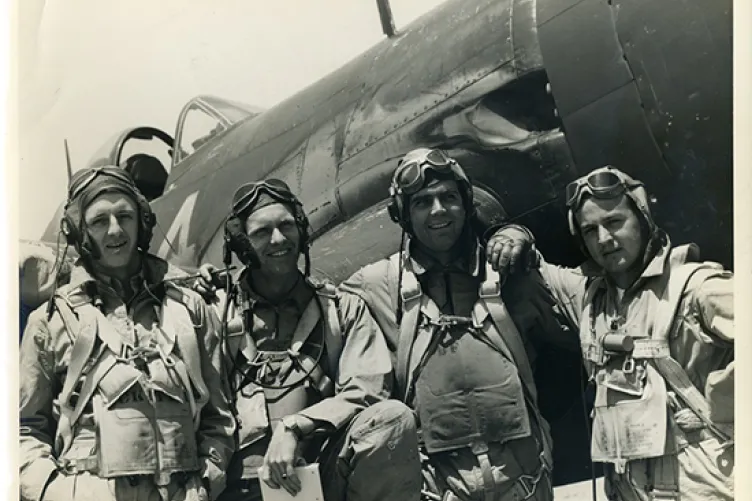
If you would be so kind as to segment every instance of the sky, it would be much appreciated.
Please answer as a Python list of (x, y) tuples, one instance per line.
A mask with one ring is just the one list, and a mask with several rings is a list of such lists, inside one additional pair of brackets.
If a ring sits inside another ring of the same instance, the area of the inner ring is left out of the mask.
[[(188, 100), (199, 94), (210, 94), (269, 108), (344, 64), (383, 38), (376, 0), (281, 0), (271, 1), (249, 0), (130, 0), (126, 2), (110, 0), (67, 0), (63, 2), (19, 1), (18, 88), (18, 167), (19, 239), (38, 239), (66, 194), (67, 177), (63, 139), (68, 141), (74, 171), (84, 166), (101, 144), (123, 129), (137, 125), (152, 125), (174, 135), (178, 112)], [(440, 4), (442, 0), (391, 0), (391, 5), (397, 29)]]

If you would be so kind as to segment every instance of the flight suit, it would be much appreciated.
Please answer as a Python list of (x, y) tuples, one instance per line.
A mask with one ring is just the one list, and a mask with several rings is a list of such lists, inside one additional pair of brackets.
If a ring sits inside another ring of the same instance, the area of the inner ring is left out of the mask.
[[(518, 362), (508, 349), (490, 341), (489, 330), (497, 327), (489, 319), (476, 316), (482, 284), (492, 271), (484, 266), (480, 247), (476, 244), (466, 256), (445, 267), (416, 250), (404, 253), (401, 288), (399, 287), (399, 255), (364, 267), (343, 283), (341, 288), (359, 295), (364, 299), (389, 340), (399, 380), (405, 358), (409, 360), (405, 380), (395, 392), (415, 409), (420, 421), (421, 449), (425, 456), (423, 468), (426, 488), (439, 495), (447, 495), (449, 499), (476, 500), (553, 499), (550, 478), (551, 444), (548, 425), (538, 412), (534, 386), (523, 375), (522, 365), (535, 358), (535, 343), (549, 339), (559, 343), (563, 337), (560, 325), (552, 312), (553, 301), (540, 280), (531, 275), (515, 277), (496, 290), (496, 299), (503, 298), (513, 325), (505, 324), (521, 338), (524, 361)], [(412, 307), (420, 307), (414, 339), (409, 339), (413, 333), (404, 329)], [(398, 298), (401, 294), (405, 310), (400, 329), (397, 324)], [(417, 280), (413, 292), (404, 286), (413, 278)], [(422, 354), (415, 347), (424, 339)], [(430, 313), (431, 307), (441, 313), (438, 317)], [(421, 299), (410, 306), (418, 294)]]
[[(540, 270), (560, 305), (573, 322), (580, 324), (583, 355), (602, 399), (596, 396), (594, 414), (593, 453), (606, 461), (606, 488), (609, 499), (648, 501), (654, 493), (665, 499), (688, 501), (733, 499), (733, 445), (712, 430), (716, 429), (733, 438), (733, 274), (717, 268), (690, 276), (685, 286), (678, 283), (684, 263), (696, 260), (695, 249), (689, 246), (672, 248), (667, 236), (665, 242), (634, 284), (626, 290), (619, 290), (589, 263), (578, 269), (568, 269), (542, 262)], [(659, 370), (667, 356), (677, 362), (694, 388), (707, 399), (709, 424), (698, 417)], [(608, 334), (627, 334), (636, 340), (631, 363), (617, 356), (602, 357), (603, 338)], [(678, 307), (675, 312), (667, 308), (666, 292), (677, 287), (682, 296), (677, 296)], [(660, 324), (672, 325), (667, 334), (668, 353), (660, 354)], [(619, 415), (615, 410), (640, 403), (649, 407)], [(651, 347), (655, 353), (637, 354), (638, 345)], [(619, 446), (617, 457), (608, 449), (617, 442)]]
[(221, 379), (220, 366), (221, 357), (217, 319), (197, 294), (162, 281), (167, 276), (181, 274), (162, 260), (148, 256), (140, 273), (127, 284), (90, 275), (80, 263), (73, 268), (69, 284), (57, 290), (55, 311), (49, 319), (46, 306), (35, 310), (30, 319), (20, 349), (20, 499), (39, 501), (94, 499), (98, 501), (117, 500), (197, 500), (205, 487), (214, 500), (224, 488), (225, 471), (234, 448), (235, 423)]
[[(287, 298), (274, 304), (255, 293), (241, 275), (237, 288), (238, 294), (229, 309), (228, 350), (232, 358), (226, 363), (235, 394), (238, 423), (238, 449), (228, 471), (228, 486), (221, 501), (261, 499), (258, 473), (277, 422), (285, 416), (296, 414), (312, 419), (318, 426), (315, 432), (302, 440), (302, 457), (308, 463), (318, 462), (325, 500), (419, 500), (421, 484), (415, 421), (411, 411), (399, 401), (388, 400), (392, 387), (392, 364), (383, 336), (362, 300), (355, 295), (337, 292), (333, 286), (311, 283), (302, 276)], [(263, 388), (263, 377), (282, 373), (286, 375)], [(238, 315), (242, 316), (243, 330), (236, 328)], [(279, 391), (270, 386), (290, 386)]]

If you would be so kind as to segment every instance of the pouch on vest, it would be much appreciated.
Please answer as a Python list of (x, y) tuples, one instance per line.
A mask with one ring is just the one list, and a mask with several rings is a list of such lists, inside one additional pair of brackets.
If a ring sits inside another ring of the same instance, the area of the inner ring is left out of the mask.
[[(189, 406), (181, 399), (175, 399), (170, 393), (157, 389), (150, 396), (144, 375), (130, 365), (119, 362), (100, 381), (97, 394), (93, 396), (93, 406), (99, 434), (98, 460), (99, 476), (109, 478), (126, 475), (153, 474), (165, 475), (176, 471), (191, 471), (200, 469), (197, 455), (196, 430)], [(130, 398), (142, 392), (146, 398)]]
[(478, 368), (474, 373), (461, 375), (461, 381), (453, 381), (447, 376), (454, 372), (446, 366), (456, 362), (454, 356), (449, 354), (455, 351), (454, 345), (449, 348), (446, 355), (428, 354), (429, 358), (415, 383), (417, 408), (423, 439), (427, 452), (435, 453), (468, 446), (476, 440), (503, 443), (531, 435), (531, 427), (522, 383), (515, 365), (472, 334), (468, 333), (454, 343), (463, 343), (455, 349), (463, 351), (463, 358), (474, 361)]
[[(642, 370), (632, 367), (635, 373), (640, 372), (637, 378), (633, 378), (628, 374), (618, 374), (624, 371), (624, 359), (620, 357), (611, 361), (596, 374), (596, 397), (595, 401), (591, 453), (593, 461), (614, 463), (619, 471), (630, 460), (663, 456), (666, 450), (668, 409), (667, 394), (665, 381), (650, 364), (642, 363), (638, 365)], [(641, 380), (642, 389), (636, 389)]]

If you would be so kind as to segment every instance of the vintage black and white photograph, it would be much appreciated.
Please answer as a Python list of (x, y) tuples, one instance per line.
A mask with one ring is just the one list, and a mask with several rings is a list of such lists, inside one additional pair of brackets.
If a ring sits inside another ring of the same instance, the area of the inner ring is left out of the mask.
[(23, 1), (16, 8), (18, 247), (18, 343), (18, 453), (13, 492), (26, 501), (731, 501), (735, 496), (735, 355), (739, 302), (739, 213), (735, 211), (735, 147), (749, 140), (735, 132), (734, 0), (258, 0)]

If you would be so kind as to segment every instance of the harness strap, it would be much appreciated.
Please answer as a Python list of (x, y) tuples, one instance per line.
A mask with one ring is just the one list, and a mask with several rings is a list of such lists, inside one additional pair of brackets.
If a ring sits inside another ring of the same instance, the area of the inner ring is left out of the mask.
[(61, 394), (61, 407), (73, 407), (68, 403), (75, 386), (84, 373), (95, 344), (97, 335), (96, 323), (93, 318), (88, 318), (81, 324), (66, 301), (59, 297), (55, 297), (55, 304), (63, 322), (64, 327), (70, 336), (74, 337), (74, 343), (71, 352), (69, 366)]
[(497, 329), (489, 329), (484, 331), (500, 352), (510, 358), (518, 369), (523, 385), (525, 396), (532, 415), (538, 427), (541, 440), (541, 461), (542, 467), (550, 471), (552, 467), (553, 459), (551, 455), (552, 447), (544, 425), (544, 421), (537, 406), (537, 392), (533, 374), (520, 332), (511, 317), (501, 297), (501, 290), (502, 282), (498, 274), (487, 263), (486, 279), (481, 286), (479, 301), (475, 306), (482, 305), (473, 311), (476, 323), (482, 324), (484, 311), (491, 318)]
[(678, 462), (675, 455), (670, 455), (651, 459), (652, 468), (650, 468), (652, 479), (652, 486), (649, 495), (651, 501), (679, 501), (680, 498), (678, 485), (679, 481)]
[[(56, 447), (58, 455), (64, 454), (72, 444), (73, 429), (85, 406), (93, 393), (88, 375), (95, 363), (89, 363), (96, 341), (98, 330), (96, 317), (84, 315), (84, 320), (80, 322), (67, 303), (63, 299), (58, 297), (55, 301), (65, 328), (70, 336), (74, 337), (74, 344), (71, 352), (69, 368), (60, 398), (60, 417), (56, 433)], [(71, 400), (78, 383), (83, 377), (84, 379), (76, 402), (72, 404)]]
[(339, 360), (343, 346), (342, 329), (340, 324), (336, 298), (336, 289), (332, 284), (326, 283), (316, 290), (317, 297), (321, 304), (324, 315), (324, 320), (323, 324), (324, 332), (324, 344), (326, 347), (329, 366), (336, 381), (339, 370)]
[(315, 295), (308, 303), (297, 324), (294, 331), (291, 343), (291, 350), (295, 353), (299, 353), (301, 349), (317, 325), (321, 317), (321, 316)]
[[(177, 289), (167, 286), (161, 321), (161, 334), (168, 339), (172, 339), (174, 344), (167, 344), (167, 348), (163, 346), (165, 354), (170, 354), (176, 343), (180, 349), (180, 359), (183, 363), (187, 374), (193, 386), (188, 385), (183, 389), (193, 397), (192, 387), (197, 391), (201, 400), (195, 402), (197, 413), (209, 399), (210, 394), (203, 378), (200, 354), (198, 344), (201, 340), (198, 339), (194, 325), (187, 308), (182, 302), (182, 293)], [(198, 421), (198, 415), (194, 415), (194, 419)]]
[[(428, 348), (432, 337), (431, 332), (418, 332), (421, 312), (429, 319), (437, 319), (440, 315), (439, 310), (427, 295), (423, 294), (419, 283), (414, 273), (408, 267), (408, 263), (403, 271), (401, 290), (397, 291), (401, 298), (403, 306), (403, 314), (398, 342), (396, 376), (399, 391), (404, 402), (410, 397), (408, 393), (414, 379), (414, 371)], [(395, 254), (389, 258), (390, 266), (399, 266), (399, 254)]]
[[(729, 441), (733, 439), (733, 433), (722, 429), (710, 420), (710, 408), (706, 399), (692, 383), (683, 367), (671, 357), (653, 358), (654, 366), (672, 389), (697, 416), (704, 422), (708, 429), (722, 441)], [(717, 272), (718, 267), (710, 263), (686, 263), (671, 270), (671, 276), (662, 301), (659, 306), (660, 310), (656, 316), (661, 322), (654, 324), (653, 339), (667, 340), (671, 332), (678, 325), (675, 321), (683, 293), (691, 277), (701, 270), (708, 274)]]
[(484, 497), (484, 501), (496, 501), (498, 492), (498, 486), (495, 481), (492, 468), (488, 454), (489, 449), (488, 444), (482, 441), (478, 441), (471, 444), (471, 449), (478, 461), (480, 468), (480, 483), (483, 487)]

